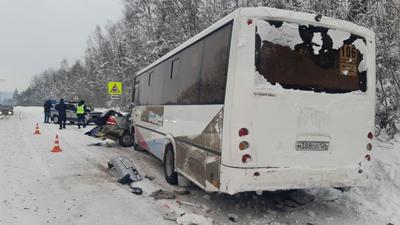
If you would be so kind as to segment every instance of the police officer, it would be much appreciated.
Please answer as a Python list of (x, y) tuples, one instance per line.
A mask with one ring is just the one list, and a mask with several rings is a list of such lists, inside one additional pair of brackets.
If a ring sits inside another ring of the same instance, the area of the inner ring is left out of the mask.
[(52, 104), (50, 100), (49, 100), (45, 101), (45, 102), (43, 106), (44, 108), (44, 115), (45, 113), (44, 119), (44, 123), (49, 123), (50, 113), (52, 106)]
[(85, 118), (86, 107), (83, 100), (81, 100), (78, 104), (76, 111), (77, 119), (78, 117), (77, 122), (78, 127), (80, 130), (81, 124), (84, 128), (86, 127)]
[(66, 114), (67, 106), (64, 102), (64, 99), (60, 99), (60, 101), (55, 107), (55, 108), (58, 112), (59, 120), (59, 129), (65, 129), (66, 127)]

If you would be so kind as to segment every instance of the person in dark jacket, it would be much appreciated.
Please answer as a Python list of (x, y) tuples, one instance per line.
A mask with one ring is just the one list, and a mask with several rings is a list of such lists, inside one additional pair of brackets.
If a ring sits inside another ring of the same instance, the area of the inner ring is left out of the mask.
[(52, 104), (50, 100), (49, 100), (45, 101), (45, 102), (43, 106), (44, 108), (44, 123), (49, 123), (50, 113), (50, 109), (51, 111)]
[(85, 115), (87, 110), (83, 100), (80, 100), (80, 101), (77, 106), (76, 112), (77, 118), (77, 123), (79, 130), (81, 126), (81, 124), (84, 128), (86, 127), (85, 120)]
[(60, 99), (60, 101), (55, 107), (55, 108), (58, 112), (59, 120), (59, 129), (65, 129), (66, 127), (66, 116), (67, 104), (64, 103), (64, 99)]

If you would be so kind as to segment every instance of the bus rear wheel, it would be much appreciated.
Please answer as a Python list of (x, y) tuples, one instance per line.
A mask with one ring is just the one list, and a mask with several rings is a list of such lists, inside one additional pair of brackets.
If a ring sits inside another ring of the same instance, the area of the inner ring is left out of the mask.
[(165, 178), (168, 183), (172, 185), (174, 185), (178, 184), (178, 175), (176, 171), (175, 173), (175, 159), (172, 145), (168, 144), (170, 145), (167, 145), (164, 156), (164, 170)]

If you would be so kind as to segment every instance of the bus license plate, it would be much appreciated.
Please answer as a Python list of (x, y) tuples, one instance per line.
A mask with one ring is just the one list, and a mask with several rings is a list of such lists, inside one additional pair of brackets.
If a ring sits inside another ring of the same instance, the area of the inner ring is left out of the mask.
[(309, 141), (297, 141), (296, 144), (296, 151), (328, 151), (329, 142), (325, 142)]

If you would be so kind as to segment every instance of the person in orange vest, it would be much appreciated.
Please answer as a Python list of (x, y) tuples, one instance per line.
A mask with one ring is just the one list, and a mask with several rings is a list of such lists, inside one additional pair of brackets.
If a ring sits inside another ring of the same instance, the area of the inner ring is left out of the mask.
[(77, 119), (78, 117), (77, 122), (78, 127), (80, 130), (81, 124), (85, 129), (86, 125), (85, 116), (87, 110), (83, 100), (80, 100), (77, 107), (76, 111)]

